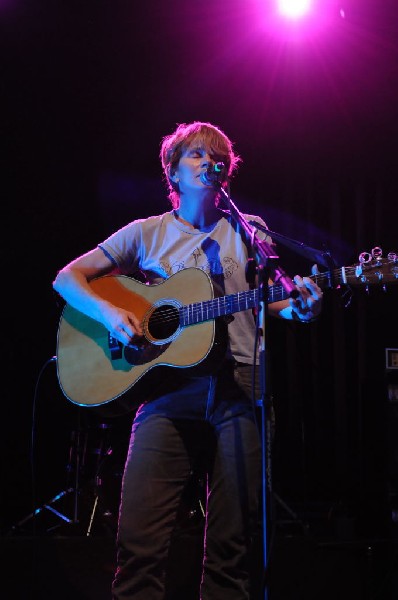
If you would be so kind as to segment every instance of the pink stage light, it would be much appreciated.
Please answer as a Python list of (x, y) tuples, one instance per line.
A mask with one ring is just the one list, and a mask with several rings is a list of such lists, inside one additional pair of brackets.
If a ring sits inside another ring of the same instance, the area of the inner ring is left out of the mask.
[(278, 0), (278, 10), (280, 14), (288, 18), (295, 19), (300, 18), (304, 16), (310, 12), (312, 2), (309, 0)]
[(323, 42), (327, 30), (332, 31), (337, 22), (341, 23), (345, 16), (345, 12), (340, 4), (340, 0), (253, 0), (259, 8), (259, 29), (263, 28), (271, 37), (291, 43), (308, 43), (310, 39), (321, 38)]

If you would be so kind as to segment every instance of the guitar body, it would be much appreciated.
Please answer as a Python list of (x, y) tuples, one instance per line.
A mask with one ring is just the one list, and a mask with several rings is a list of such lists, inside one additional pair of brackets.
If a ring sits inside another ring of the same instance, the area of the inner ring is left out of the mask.
[[(84, 406), (100, 406), (118, 398), (133, 386), (136, 399), (130, 407), (138, 406), (145, 398), (145, 391), (148, 387), (143, 378), (156, 366), (189, 367), (199, 364), (208, 354), (213, 346), (215, 331), (214, 321), (210, 320), (185, 327), (179, 326), (177, 314), (180, 306), (213, 299), (213, 285), (207, 274), (202, 270), (191, 268), (177, 273), (160, 284), (146, 285), (126, 276), (106, 276), (93, 280), (90, 284), (97, 293), (114, 304), (135, 313), (144, 325), (144, 336), (135, 348), (123, 346), (113, 340), (104, 326), (67, 304), (63, 311), (58, 329), (57, 348), (57, 371), (59, 383), (64, 394), (73, 403)], [(161, 383), (156, 376), (164, 373), (162, 369), (156, 370), (150, 375), (153, 383)], [(166, 329), (157, 327), (159, 314), (167, 325)]]

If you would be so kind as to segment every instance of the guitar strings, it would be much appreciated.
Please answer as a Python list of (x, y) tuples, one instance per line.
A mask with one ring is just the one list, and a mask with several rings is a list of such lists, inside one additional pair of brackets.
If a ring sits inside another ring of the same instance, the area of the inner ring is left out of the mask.
[[(215, 318), (213, 315), (204, 319), (203, 314), (208, 314), (212, 312), (216, 309), (222, 310), (220, 316), (226, 314), (230, 311), (232, 314), (231, 308), (236, 303), (241, 304), (242, 300), (250, 300), (252, 304), (247, 308), (252, 308), (257, 301), (258, 289), (253, 290), (248, 290), (235, 294), (194, 303), (177, 308), (176, 307), (164, 308), (166, 305), (162, 306), (162, 311), (155, 311), (149, 320), (155, 325), (163, 323), (180, 322), (184, 314), (191, 317), (190, 324), (195, 324), (195, 316), (201, 322)], [(345, 280), (352, 277), (359, 278), (356, 274), (357, 265), (336, 269), (332, 272), (327, 272), (311, 275), (310, 278), (322, 286), (322, 283), (331, 279), (337, 276), (341, 277), (343, 269), (345, 273)], [(287, 298), (284, 288), (281, 284), (274, 284), (269, 289), (268, 302), (275, 302)], [(366, 270), (370, 265), (361, 265)], [(235, 303), (233, 298), (237, 298)], [(345, 281), (340, 282), (345, 283)]]
[[(192, 303), (178, 308), (170, 307), (170, 309), (164, 308), (167, 305), (162, 305), (162, 311), (155, 311), (149, 320), (155, 325), (163, 323), (180, 322), (183, 312), (192, 317), (192, 321), (195, 321), (194, 317), (198, 317), (204, 313), (208, 314), (216, 309), (228, 310), (237, 302), (238, 304), (247, 299), (251, 300), (251, 305), (247, 308), (252, 308), (255, 304), (257, 300), (258, 289), (254, 290), (247, 290), (238, 294), (239, 298), (235, 302), (231, 299), (236, 295), (231, 295), (199, 302)], [(279, 284), (274, 284), (269, 290), (269, 294), (268, 298), (273, 302), (284, 299), (286, 296), (283, 286)], [(321, 273), (310, 277), (317, 283), (329, 279), (329, 273)], [(211, 315), (210, 317), (201, 319), (201, 322), (215, 318)], [(350, 267), (345, 270), (350, 271), (355, 272), (355, 267)]]

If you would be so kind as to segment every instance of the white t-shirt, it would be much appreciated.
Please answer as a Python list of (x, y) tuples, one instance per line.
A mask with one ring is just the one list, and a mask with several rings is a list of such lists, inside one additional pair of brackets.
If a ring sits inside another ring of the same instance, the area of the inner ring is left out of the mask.
[[(98, 245), (116, 264), (122, 274), (131, 275), (139, 270), (144, 273), (149, 284), (159, 283), (182, 269), (194, 267), (204, 270), (211, 278), (216, 286), (220, 286), (224, 295), (235, 294), (249, 289), (245, 273), (246, 262), (249, 256), (247, 248), (239, 232), (240, 227), (227, 211), (219, 211), (224, 214), (211, 231), (204, 231), (186, 226), (179, 221), (172, 211), (160, 215), (133, 221), (115, 232), (103, 242)], [(228, 326), (230, 349), (233, 358), (240, 362), (252, 364), (253, 360), (255, 337), (255, 322), (251, 309), (234, 313), (234, 319)], [(251, 215), (243, 215), (248, 220), (255, 220), (265, 227), (265, 222), (261, 218)], [(258, 237), (265, 237), (258, 231)]]

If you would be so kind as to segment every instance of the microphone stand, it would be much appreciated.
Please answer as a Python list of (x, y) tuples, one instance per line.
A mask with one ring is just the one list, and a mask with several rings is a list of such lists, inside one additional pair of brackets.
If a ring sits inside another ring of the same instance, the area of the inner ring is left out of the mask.
[(274, 240), (281, 243), (298, 254), (309, 260), (323, 265), (331, 271), (338, 265), (328, 250), (319, 250), (311, 247), (297, 240), (285, 236), (280, 233), (272, 231), (253, 220), (248, 222), (249, 224), (267, 234)]
[(268, 564), (268, 549), (270, 537), (268, 521), (271, 516), (270, 500), (272, 499), (271, 454), (270, 420), (266, 417), (268, 405), (266, 383), (266, 344), (265, 340), (266, 324), (268, 313), (268, 283), (271, 264), (275, 275), (275, 282), (279, 281), (290, 297), (296, 298), (299, 294), (293, 282), (276, 262), (279, 258), (267, 241), (258, 238), (255, 228), (250, 225), (234, 203), (225, 189), (219, 185), (220, 197), (224, 199), (232, 216), (241, 227), (252, 248), (255, 258), (259, 293), (258, 324), (260, 335), (259, 355), (260, 363), (260, 382), (261, 398), (259, 404), (261, 408), (262, 471), (262, 516), (263, 528), (262, 532), (263, 550), (263, 558), (264, 600), (268, 600), (268, 589), (265, 575)]

